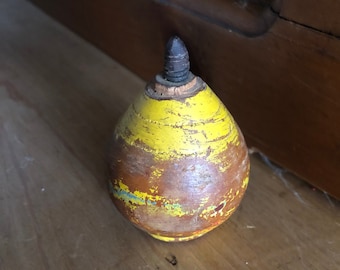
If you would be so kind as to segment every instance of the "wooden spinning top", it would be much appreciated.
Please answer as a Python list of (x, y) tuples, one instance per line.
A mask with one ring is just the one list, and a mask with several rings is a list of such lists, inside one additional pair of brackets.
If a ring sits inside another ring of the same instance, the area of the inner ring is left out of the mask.
[(116, 127), (110, 150), (110, 162), (111, 178), (109, 182), (112, 200), (120, 212), (135, 225), (158, 239), (165, 241), (186, 241), (199, 237), (215, 228), (229, 218), (239, 205), (248, 184), (249, 168), (248, 154), (244, 139), (236, 123), (223, 104), (202, 79), (192, 74), (189, 70), (190, 64), (187, 50), (183, 42), (177, 37), (172, 37), (166, 47), (164, 71), (148, 84), (144, 92), (128, 109)]

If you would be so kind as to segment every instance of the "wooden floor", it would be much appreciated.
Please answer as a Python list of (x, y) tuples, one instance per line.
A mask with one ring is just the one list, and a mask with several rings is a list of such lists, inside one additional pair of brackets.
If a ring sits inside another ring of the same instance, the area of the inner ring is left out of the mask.
[(0, 269), (35, 269), (217, 269), (339, 269), (340, 261), (340, 204), (324, 193), (317, 190), (272, 164), (258, 154), (251, 155), (252, 166), (250, 184), (243, 202), (231, 219), (212, 232), (201, 238), (187, 243), (163, 243), (138, 230), (122, 218), (112, 204), (107, 191), (107, 173), (105, 153), (115, 122), (135, 96), (143, 89), (145, 83), (108, 57), (45, 15), (29, 3), (22, 0), (1, 0), (0, 5)]

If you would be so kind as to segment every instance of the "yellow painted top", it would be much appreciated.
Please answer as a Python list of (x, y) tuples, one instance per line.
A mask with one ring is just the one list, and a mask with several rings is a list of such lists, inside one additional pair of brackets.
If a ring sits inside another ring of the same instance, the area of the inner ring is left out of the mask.
[(207, 160), (219, 164), (218, 155), (227, 148), (229, 144), (233, 144), (237, 145), (239, 142), (239, 136), (235, 121), (227, 110), (224, 105), (208, 86), (203, 90), (199, 92), (194, 96), (181, 100), (158, 100), (150, 98), (146, 94), (142, 95), (130, 106), (118, 125), (116, 129), (116, 136), (120, 136), (124, 139), (126, 143), (140, 147), (144, 150), (153, 154), (156, 160), (163, 160), (178, 159), (184, 156), (189, 156), (194, 155), (200, 157), (206, 156)]

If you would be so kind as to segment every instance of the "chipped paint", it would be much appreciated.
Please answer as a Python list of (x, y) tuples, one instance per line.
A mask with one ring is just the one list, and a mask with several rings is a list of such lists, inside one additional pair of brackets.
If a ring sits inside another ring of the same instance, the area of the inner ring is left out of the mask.
[[(157, 239), (169, 242), (174, 241), (187, 241), (201, 236), (224, 222), (236, 209), (243, 195), (248, 183), (249, 163), (247, 152), (243, 137), (233, 118), (223, 104), (208, 86), (193, 96), (179, 99), (165, 99), (159, 100), (151, 98), (144, 93), (129, 108), (116, 127), (112, 159), (113, 163), (110, 184), (110, 190), (113, 200), (121, 212), (138, 227), (145, 230)], [(243, 164), (238, 164), (241, 159)]]
[(242, 187), (241, 185), (242, 189), (245, 189), (247, 187), (249, 180), (249, 176), (247, 175), (242, 182)]
[(131, 105), (119, 124), (116, 129), (116, 134), (123, 138), (128, 144), (140, 147), (144, 150), (153, 154), (156, 160), (162, 160), (179, 159), (185, 156), (195, 155), (199, 157), (206, 157), (208, 161), (212, 162), (219, 165), (221, 172), (226, 171), (228, 165), (221, 165), (221, 159), (219, 155), (228, 148), (228, 144), (239, 145), (239, 133), (235, 121), (222, 103), (208, 86), (196, 95), (183, 101), (175, 100), (163, 100), (161, 101), (153, 99), (144, 94), (132, 105)]
[(139, 206), (152, 206), (148, 208), (151, 213), (158, 210), (162, 212), (162, 208), (158, 207), (158, 205), (162, 205), (167, 214), (174, 216), (180, 217), (190, 213), (184, 210), (181, 204), (180, 204), (174, 200), (169, 200), (162, 196), (156, 195), (152, 195), (145, 192), (137, 191), (131, 192), (128, 186), (124, 184), (121, 180), (118, 180), (116, 185), (111, 185), (111, 191), (114, 197), (124, 202), (126, 206), (132, 210), (134, 210)]
[[(144, 192), (138, 191), (131, 192), (128, 186), (124, 184), (121, 180), (117, 180), (118, 185), (113, 185), (110, 181), (110, 191), (114, 197), (124, 202), (126, 206), (132, 210), (134, 210), (139, 206), (153, 206), (153, 208), (149, 208), (149, 213), (156, 211), (161, 211), (165, 210), (168, 215), (180, 217), (186, 215), (193, 215), (200, 211), (204, 205), (208, 202), (209, 198), (202, 198), (200, 205), (197, 209), (191, 209), (191, 211), (185, 211), (180, 203), (173, 200), (166, 199), (165, 197), (157, 195), (152, 195)], [(228, 216), (236, 209), (234, 207), (226, 211), (223, 210), (227, 204), (227, 200), (223, 200), (217, 205), (211, 205), (202, 210), (199, 216), (207, 220), (209, 217), (224, 216)], [(216, 209), (221, 205), (224, 205), (217, 212)], [(163, 209), (158, 207), (159, 204), (163, 206)]]

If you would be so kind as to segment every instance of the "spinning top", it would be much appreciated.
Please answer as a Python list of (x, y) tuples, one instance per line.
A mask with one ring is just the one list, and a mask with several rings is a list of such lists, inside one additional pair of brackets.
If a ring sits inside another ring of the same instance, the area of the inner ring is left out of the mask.
[(120, 212), (136, 226), (158, 239), (165, 241), (186, 241), (199, 237), (215, 228), (229, 218), (239, 205), (248, 184), (249, 162), (247, 150), (244, 139), (236, 123), (223, 104), (204, 81), (190, 72), (188, 52), (183, 42), (177, 37), (172, 37), (166, 47), (165, 63), (163, 73), (159, 74), (147, 85), (145, 90), (128, 109), (116, 127), (110, 150), (110, 162), (111, 178), (109, 182), (112, 200)]

